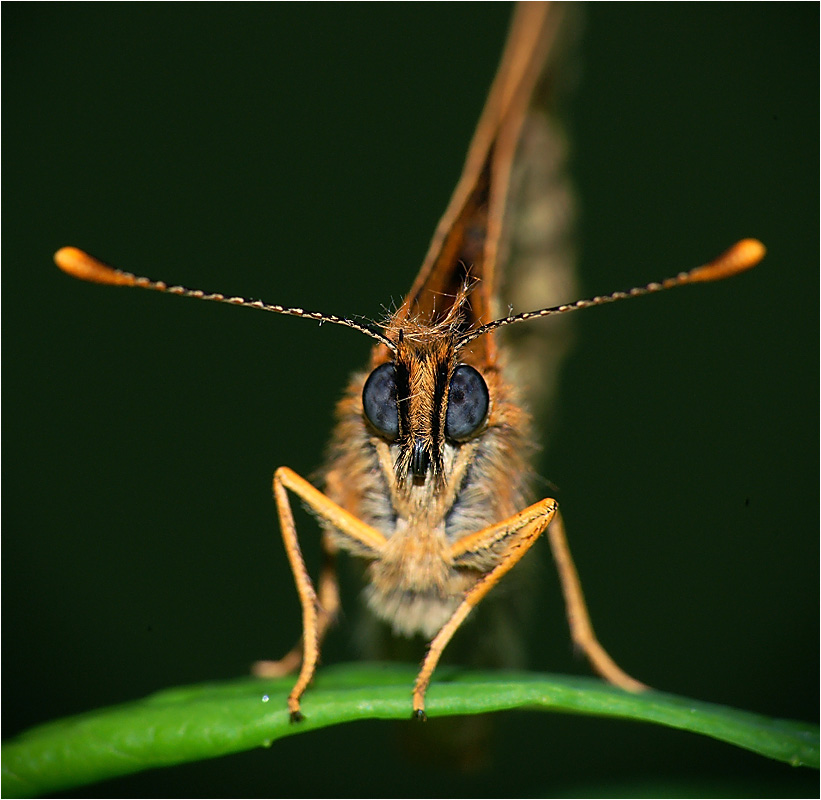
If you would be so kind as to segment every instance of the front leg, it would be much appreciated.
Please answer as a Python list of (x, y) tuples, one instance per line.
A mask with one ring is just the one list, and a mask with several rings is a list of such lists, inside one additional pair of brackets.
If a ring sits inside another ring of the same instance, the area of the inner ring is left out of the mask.
[[(378, 559), (385, 540), (384, 535), (343, 509), (289, 468), (281, 467), (274, 474), (273, 489), (283, 541), (294, 578), (302, 609), (303, 632), (301, 668), (296, 682), (288, 698), (291, 721), (301, 721), (300, 699), (313, 677), (318, 659), (321, 638), (338, 606), (338, 596), (335, 579), (324, 569), (320, 582), (320, 596), (319, 601), (300, 549), (293, 515), (287, 495), (288, 489), (299, 497), (319, 519), (331, 525), (348, 543), (352, 551), (367, 558)], [(281, 674), (280, 662), (260, 662), (252, 669), (256, 675), (266, 675), (266, 664), (270, 670), (272, 665)], [(296, 647), (283, 661), (294, 658)]]
[(465, 595), (463, 600), (451, 617), (442, 627), (431, 643), (416, 680), (413, 692), (413, 718), (424, 721), (426, 717), (425, 710), (425, 694), (434, 671), (444, 649), (456, 631), (469, 614), (507, 572), (517, 564), (547, 527), (557, 510), (556, 500), (545, 499), (506, 520), (464, 537), (453, 544), (449, 554), (456, 566), (489, 559), (495, 563)]
[[(332, 545), (327, 535), (322, 537), (323, 559), (318, 580), (317, 597), (318, 612), (317, 621), (317, 644), (320, 649), (326, 633), (337, 617), (340, 607), (340, 603), (336, 563), (336, 550)], [(303, 639), (301, 635), (299, 641), (279, 660), (260, 660), (252, 664), (251, 673), (257, 677), (270, 678), (281, 678), (298, 670), (303, 660)]]

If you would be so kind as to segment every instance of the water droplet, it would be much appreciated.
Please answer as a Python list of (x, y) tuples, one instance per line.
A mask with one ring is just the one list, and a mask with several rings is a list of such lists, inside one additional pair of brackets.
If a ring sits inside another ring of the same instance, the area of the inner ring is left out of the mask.
[(269, 697), (267, 694), (262, 696), (262, 702), (267, 702), (269, 701)]

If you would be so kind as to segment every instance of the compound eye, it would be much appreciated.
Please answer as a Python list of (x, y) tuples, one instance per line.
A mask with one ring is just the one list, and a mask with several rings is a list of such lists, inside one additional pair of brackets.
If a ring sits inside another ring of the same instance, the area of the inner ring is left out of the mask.
[(445, 424), (445, 433), (448, 438), (458, 441), (467, 438), (477, 430), (485, 421), (489, 407), (489, 395), (486, 383), (480, 373), (471, 366), (463, 364), (456, 367), (451, 378)]
[(362, 397), (365, 416), (374, 428), (389, 441), (393, 441), (398, 437), (399, 431), (396, 379), (396, 370), (394, 364), (386, 363), (376, 368), (369, 376), (364, 385)]

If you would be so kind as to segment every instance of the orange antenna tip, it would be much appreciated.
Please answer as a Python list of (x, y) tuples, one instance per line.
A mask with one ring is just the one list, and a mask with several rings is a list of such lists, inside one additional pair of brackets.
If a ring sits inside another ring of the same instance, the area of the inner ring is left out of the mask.
[(55, 253), (54, 260), (59, 268), (73, 277), (91, 282), (110, 285), (134, 285), (135, 279), (133, 275), (111, 268), (76, 247), (63, 247)]
[(755, 266), (763, 259), (766, 253), (766, 248), (761, 242), (755, 239), (745, 239), (738, 242), (720, 256), (709, 263), (693, 270), (688, 275), (687, 282), (694, 281), (713, 281), (728, 278)]

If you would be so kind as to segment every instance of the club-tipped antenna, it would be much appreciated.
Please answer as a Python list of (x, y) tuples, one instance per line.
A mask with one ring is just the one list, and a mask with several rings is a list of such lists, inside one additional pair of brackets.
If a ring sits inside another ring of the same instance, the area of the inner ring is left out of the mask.
[(387, 346), (391, 351), (395, 351), (396, 345), (386, 336), (370, 325), (334, 315), (307, 311), (301, 308), (267, 304), (257, 300), (250, 300), (240, 297), (230, 297), (217, 293), (207, 293), (200, 290), (193, 290), (177, 285), (169, 286), (161, 281), (155, 281), (111, 267), (75, 247), (63, 247), (55, 253), (54, 260), (58, 267), (68, 274), (76, 278), (95, 283), (118, 286), (128, 286), (146, 289), (182, 296), (251, 308), (345, 326), (361, 332)]
[(766, 249), (762, 243), (755, 239), (745, 239), (738, 242), (719, 257), (708, 263), (659, 282), (653, 282), (644, 286), (578, 301), (568, 304), (513, 315), (490, 322), (464, 334), (457, 340), (457, 348), (461, 348), (480, 336), (500, 328), (528, 320), (562, 314), (580, 309), (598, 306), (625, 299), (653, 293), (692, 283), (722, 280), (754, 267), (761, 261), (766, 253)]

